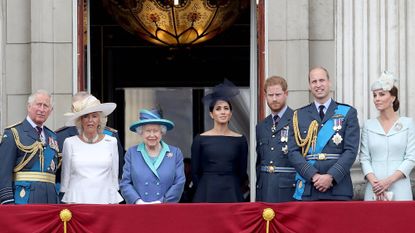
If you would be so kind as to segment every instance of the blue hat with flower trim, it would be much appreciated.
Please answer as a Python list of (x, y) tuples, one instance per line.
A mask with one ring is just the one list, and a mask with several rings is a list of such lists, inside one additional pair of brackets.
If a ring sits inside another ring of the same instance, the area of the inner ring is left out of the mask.
[(167, 130), (169, 130), (173, 129), (174, 125), (172, 121), (165, 119), (162, 118), (160, 114), (157, 110), (153, 110), (141, 109), (139, 111), (139, 120), (131, 124), (130, 129), (132, 132), (136, 132), (137, 127), (148, 124), (155, 124), (162, 125), (166, 126)]

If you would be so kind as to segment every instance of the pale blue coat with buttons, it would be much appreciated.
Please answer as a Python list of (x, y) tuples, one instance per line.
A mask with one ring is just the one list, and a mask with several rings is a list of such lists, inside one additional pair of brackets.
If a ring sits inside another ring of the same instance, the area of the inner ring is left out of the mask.
[(168, 145), (161, 141), (164, 149), (163, 152), (154, 164), (141, 152), (144, 145), (140, 144), (129, 148), (125, 155), (125, 164), (123, 168), (123, 174), (120, 186), (121, 193), (128, 204), (134, 204), (140, 199), (146, 202), (158, 201), (165, 202), (178, 202), (183, 192), (185, 180), (183, 160), (183, 155), (179, 148)]
[[(415, 126), (412, 118), (404, 117), (400, 117), (394, 124), (387, 134), (377, 118), (367, 120), (364, 125), (362, 132), (362, 136), (360, 150), (360, 160), (365, 178), (369, 173), (373, 173), (378, 179), (384, 179), (390, 176), (397, 170), (404, 174), (405, 178), (399, 180), (392, 184), (388, 189), (394, 193), (392, 200), (413, 200), (413, 197), (410, 178), (410, 174), (415, 165)], [(371, 184), (368, 181), (365, 193), (364, 200), (373, 200), (373, 193)]]

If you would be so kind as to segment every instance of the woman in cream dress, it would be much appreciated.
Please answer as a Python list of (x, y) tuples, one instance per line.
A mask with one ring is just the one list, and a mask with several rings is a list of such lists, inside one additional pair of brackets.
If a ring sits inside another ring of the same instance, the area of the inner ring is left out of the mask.
[(115, 103), (102, 103), (92, 95), (79, 102), (78, 112), (73, 113), (71, 117), (66, 124), (68, 126), (76, 125), (80, 135), (73, 136), (68, 138), (64, 141), (62, 156), (62, 167), (61, 190), (64, 194), (62, 201), (66, 203), (107, 204), (116, 204), (124, 200), (118, 192), (119, 188), (118, 179), (119, 160), (117, 138), (103, 134), (108, 115), (113, 112), (116, 107)]
[(360, 159), (364, 175), (368, 182), (365, 192), (364, 200), (413, 200), (409, 175), (415, 164), (415, 126), (412, 118), (404, 117), (400, 117), (397, 111), (399, 110), (398, 90), (394, 83), (395, 79), (391, 73), (384, 72), (380, 78), (372, 84), (371, 89), (373, 93), (374, 103), (376, 108), (380, 113), (377, 118), (367, 120), (364, 125), (361, 138)]

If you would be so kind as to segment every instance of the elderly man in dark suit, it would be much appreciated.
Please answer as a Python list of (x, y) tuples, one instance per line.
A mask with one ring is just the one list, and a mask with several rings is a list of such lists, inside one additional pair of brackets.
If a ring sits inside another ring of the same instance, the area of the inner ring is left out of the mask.
[(55, 184), (55, 173), (60, 163), (60, 158), (58, 155), (58, 146), (55, 133), (44, 125), (52, 110), (51, 97), (45, 90), (39, 90), (31, 95), (28, 99), (27, 108), (28, 115), (22, 122), (6, 128), (0, 144), (0, 162), (1, 166), (0, 173), (0, 200), (1, 204), (11, 204), (58, 203), (58, 197)]
[(287, 83), (284, 78), (277, 76), (272, 76), (266, 80), (264, 88), (267, 104), (272, 113), (256, 126), (256, 141), (257, 161), (256, 165), (257, 175), (257, 185), (256, 200), (267, 202), (279, 202), (294, 201), (293, 197), (295, 184), (294, 178), (295, 176), (295, 170), (288, 160), (288, 142), (294, 140), (292, 126), (292, 122), (293, 110), (287, 106), (286, 101), (288, 96)]
[(356, 109), (348, 105), (335, 102), (330, 96), (330, 89), (331, 85), (328, 72), (324, 67), (317, 67), (310, 70), (309, 75), (309, 88), (314, 98), (314, 102), (295, 111), (293, 117), (293, 125), (296, 143), (289, 143), (290, 151), (290, 160), (298, 173), (296, 177), (296, 191), (294, 197), (299, 200), (351, 200), (353, 196), (353, 190), (350, 169), (356, 159), (360, 138), (360, 133)]

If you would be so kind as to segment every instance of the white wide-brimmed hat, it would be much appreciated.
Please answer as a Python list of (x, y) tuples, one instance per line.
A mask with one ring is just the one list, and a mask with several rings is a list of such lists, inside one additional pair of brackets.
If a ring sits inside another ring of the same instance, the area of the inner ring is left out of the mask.
[(75, 126), (76, 120), (80, 117), (87, 114), (95, 112), (102, 112), (104, 116), (108, 116), (110, 114), (114, 111), (116, 107), (116, 103), (101, 103), (97, 98), (92, 95), (89, 96), (82, 100), (77, 101), (73, 103), (73, 112), (64, 114), (69, 117), (66, 123), (65, 122), (65, 126)]

